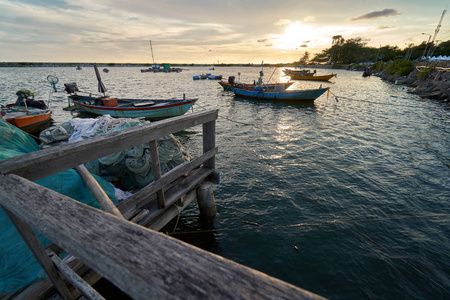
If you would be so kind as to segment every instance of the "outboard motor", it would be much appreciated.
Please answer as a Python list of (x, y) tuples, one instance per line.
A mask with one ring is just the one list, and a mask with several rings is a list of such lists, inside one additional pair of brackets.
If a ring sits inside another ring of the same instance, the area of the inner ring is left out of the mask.
[(229, 76), (228, 81), (228, 83), (233, 84), (235, 84), (235, 76)]
[(70, 83), (66, 83), (64, 84), (65, 88), (65, 90), (68, 94), (72, 94), (79, 91), (77, 84), (74, 82)]

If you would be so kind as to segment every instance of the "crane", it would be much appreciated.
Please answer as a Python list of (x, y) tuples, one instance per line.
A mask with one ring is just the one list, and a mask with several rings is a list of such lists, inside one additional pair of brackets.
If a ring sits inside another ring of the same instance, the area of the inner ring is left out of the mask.
[(444, 10), (442, 13), (441, 17), (436, 29), (435, 28), (435, 32), (429, 48), (427, 56), (431, 56), (434, 51), (434, 49), (437, 47), (433, 47), (436, 37), (440, 29), (441, 25), (443, 19), (445, 14), (446, 14), (447, 10)]

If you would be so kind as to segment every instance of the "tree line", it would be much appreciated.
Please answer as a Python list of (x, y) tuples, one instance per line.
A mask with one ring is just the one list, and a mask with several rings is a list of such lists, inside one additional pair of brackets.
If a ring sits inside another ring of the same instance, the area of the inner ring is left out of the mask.
[(434, 43), (423, 42), (419, 45), (410, 44), (405, 49), (401, 49), (397, 46), (393, 46), (387, 45), (379, 48), (373, 47), (368, 47), (366, 41), (360, 37), (345, 39), (340, 35), (332, 37), (332, 46), (328, 48), (310, 58), (310, 53), (306, 51), (299, 61), (300, 64), (313, 63), (351, 64), (356, 62), (356, 64), (379, 61), (384, 62), (393, 61), (399, 59), (414, 61), (422, 59), (424, 55), (427, 56), (450, 56), (450, 40), (438, 44)]

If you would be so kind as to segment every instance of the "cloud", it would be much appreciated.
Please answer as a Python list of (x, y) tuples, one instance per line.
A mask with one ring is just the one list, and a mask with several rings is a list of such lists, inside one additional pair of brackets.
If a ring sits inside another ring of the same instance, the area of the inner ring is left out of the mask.
[(268, 40), (266, 39), (260, 39), (256, 41), (259, 43), (264, 43)]
[(373, 19), (383, 17), (387, 17), (391, 16), (400, 15), (401, 13), (394, 9), (384, 9), (380, 11), (374, 11), (355, 17), (354, 17), (349, 20), (353, 21), (367, 19)]
[(302, 48), (305, 48), (309, 46), (305, 44), (303, 44), (299, 46)]
[(288, 25), (294, 22), (290, 21), (292, 20), (286, 19), (282, 19), (278, 20), (278, 21), (274, 23), (274, 25), (279, 26), (283, 26)]
[(378, 26), (377, 29), (382, 30), (388, 29), (392, 29), (396, 27), (394, 26)]

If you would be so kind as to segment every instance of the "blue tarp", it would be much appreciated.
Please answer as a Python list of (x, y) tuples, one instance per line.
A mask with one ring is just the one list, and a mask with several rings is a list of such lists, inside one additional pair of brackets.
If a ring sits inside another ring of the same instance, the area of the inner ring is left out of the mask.
[[(19, 234), (2, 209), (0, 209), (0, 294), (13, 292), (38, 280), (46, 277), (44, 272)], [(81, 178), (75, 170), (68, 170), (36, 181), (36, 183), (84, 203), (94, 207), (99, 208), (96, 200)], [(2, 160), (39, 150), (40, 149), (35, 140), (19, 129), (0, 119), (0, 160)], [(114, 203), (118, 203), (114, 194), (115, 190), (111, 184), (99, 177), (94, 175), (96, 179)], [(49, 245), (51, 242), (43, 236), (37, 233), (39, 239), (43, 245)]]

